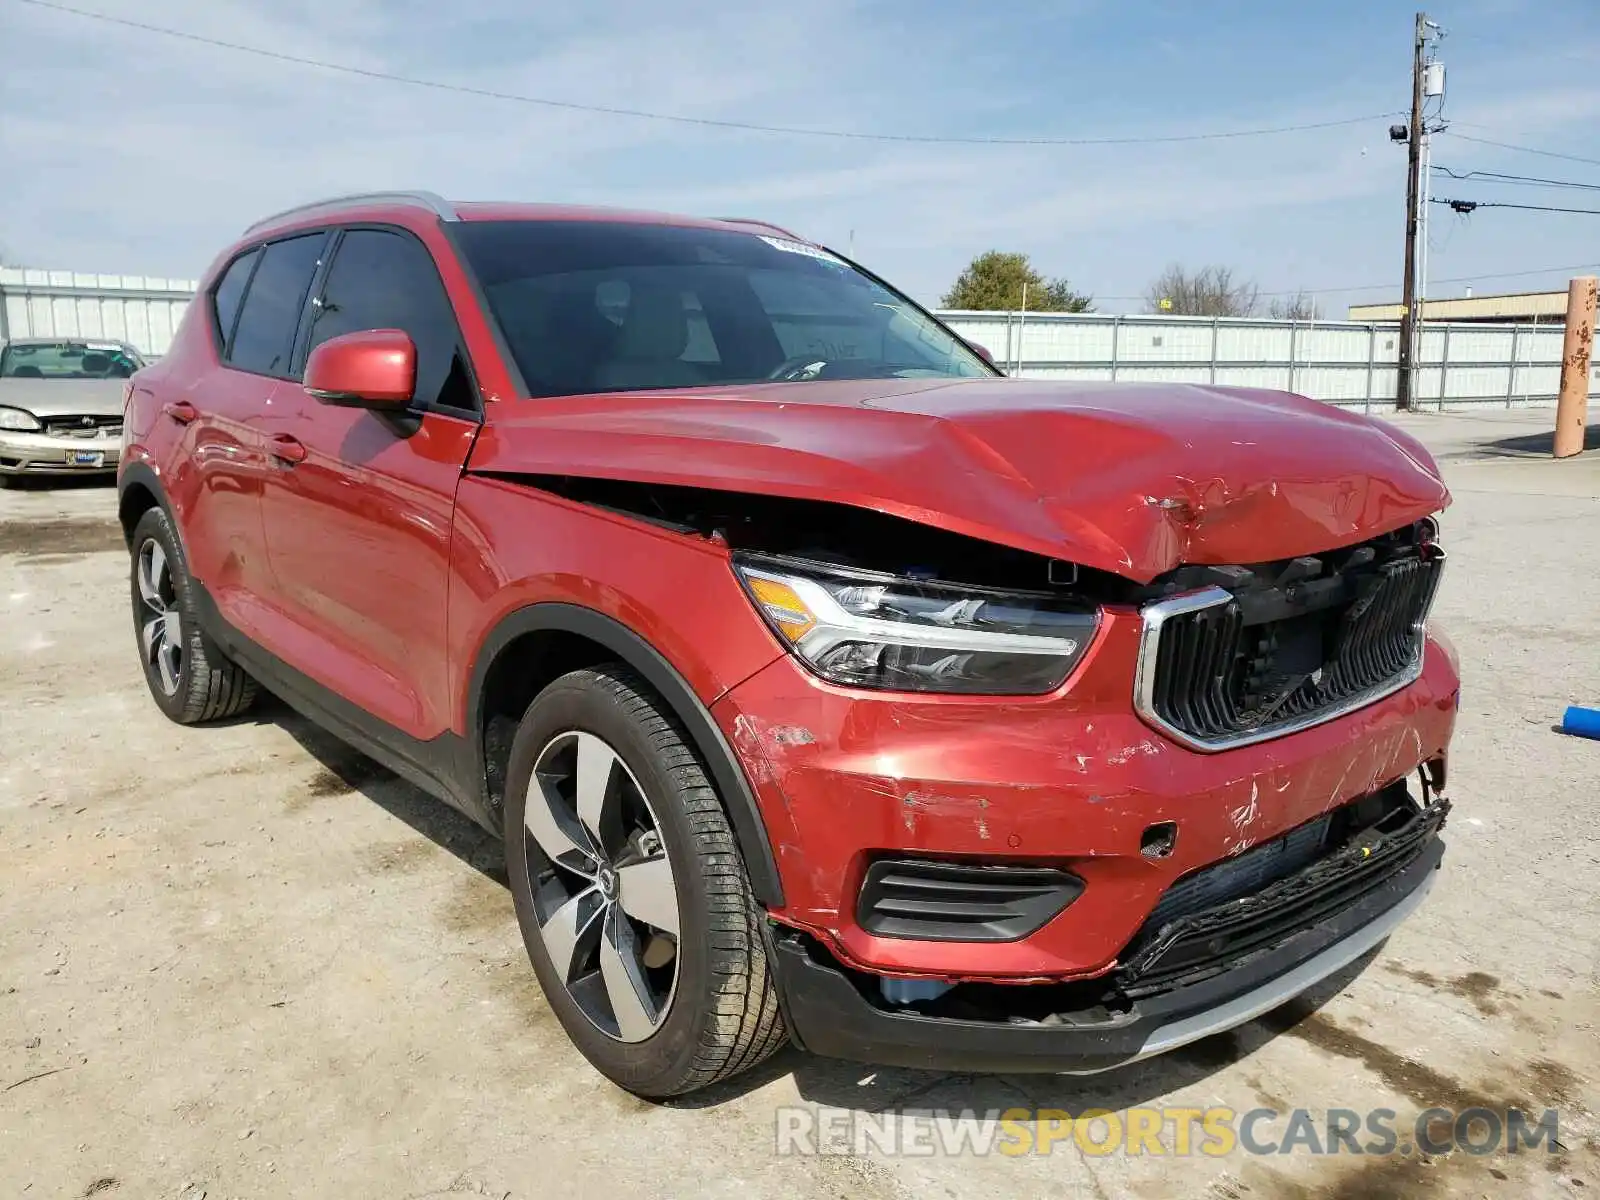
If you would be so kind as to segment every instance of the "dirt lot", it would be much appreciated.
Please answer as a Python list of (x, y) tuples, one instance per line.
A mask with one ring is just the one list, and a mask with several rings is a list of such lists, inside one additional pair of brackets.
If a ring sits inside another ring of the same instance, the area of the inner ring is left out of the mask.
[[(1443, 455), (1457, 502), (1445, 524), (1453, 560), (1440, 611), (1464, 658), (1465, 702), (1449, 788), (1456, 802), (1445, 869), (1429, 902), (1343, 990), (1168, 1058), (1097, 1078), (935, 1076), (838, 1064), (786, 1052), (753, 1077), (683, 1105), (649, 1106), (606, 1085), (576, 1056), (541, 998), (515, 928), (498, 845), (466, 822), (274, 704), (233, 726), (186, 730), (166, 722), (148, 700), (136, 663), (111, 489), (93, 485), (0, 492), (0, 1097), (0, 1196), (270, 1197), (639, 1196), (905, 1197), (1040, 1196), (1276, 1198), (1600, 1195), (1600, 835), (1600, 746), (1553, 732), (1565, 704), (1600, 699), (1600, 455), (1561, 464), (1527, 455), (1548, 411), (1409, 420)], [(1132, 1106), (1396, 1109), (1404, 1121), (1423, 1107), (1558, 1107), (1562, 1151), (1442, 1157), (1084, 1155), (1069, 1142), (1048, 1156), (776, 1155), (777, 1110), (1041, 1107), (1122, 1111)]]

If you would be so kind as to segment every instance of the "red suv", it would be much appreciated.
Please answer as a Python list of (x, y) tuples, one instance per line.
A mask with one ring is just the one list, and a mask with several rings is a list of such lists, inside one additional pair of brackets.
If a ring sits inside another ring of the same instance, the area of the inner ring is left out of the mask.
[(764, 222), (522, 205), (461, 204), (405, 192), (326, 201), (263, 220), (217, 259), (167, 355), (130, 382), (119, 480), (137, 642), (155, 703), (180, 723), (234, 716), (264, 687), (504, 838), (516, 915), (547, 1000), (580, 1050), (605, 1076), (646, 1097), (684, 1093), (750, 1067), (787, 1040), (819, 1054), (914, 1066), (1083, 1073), (1124, 1064), (1250, 1020), (1372, 951), (1422, 900), (1442, 856), (1445, 760), (1459, 701), (1455, 655), (1425, 627), (1443, 561), (1436, 516), (1450, 498), (1427, 451), (1402, 432), (1293, 395), (1241, 388), (1014, 381), (903, 294), (837, 254)]

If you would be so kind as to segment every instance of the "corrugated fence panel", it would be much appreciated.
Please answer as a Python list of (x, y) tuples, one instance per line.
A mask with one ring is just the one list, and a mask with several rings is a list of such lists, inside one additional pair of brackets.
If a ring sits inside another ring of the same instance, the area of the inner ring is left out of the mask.
[(1195, 324), (1176, 319), (1141, 320), (1127, 322), (1122, 326), (1117, 358), (1120, 364), (1135, 364), (1149, 362), (1185, 362), (1208, 363), (1212, 360), (1213, 327), (1210, 321)]
[(1251, 366), (1229, 365), (1219, 366), (1216, 373), (1216, 384), (1226, 386), (1279, 389), (1286, 385), (1287, 364), (1272, 366)]
[(1083, 382), (1109, 382), (1111, 378), (1110, 366), (1075, 366), (1047, 365), (1028, 370), (1028, 378), (1078, 381)]
[(1262, 363), (1275, 362), (1287, 364), (1290, 348), (1290, 331), (1288, 326), (1269, 325), (1255, 322), (1227, 322), (1217, 324), (1217, 356), (1219, 361), (1236, 363), (1257, 362)]
[(175, 330), (197, 287), (196, 281), (161, 277), (129, 276), (21, 268), (0, 268), (0, 339), (44, 336), (126, 340), (151, 357), (166, 353)]
[(1302, 366), (1296, 371), (1295, 391), (1332, 403), (1360, 403), (1366, 400), (1368, 392), (1368, 371), (1364, 361), (1358, 366)]
[(1452, 362), (1484, 362), (1509, 363), (1514, 335), (1513, 331), (1508, 329), (1484, 329), (1467, 326), (1451, 326), (1450, 358)]
[(1209, 365), (1147, 365), (1123, 362), (1119, 365), (1117, 378), (1119, 382), (1156, 382), (1209, 383)]
[(153, 344), (153, 340), (150, 327), (148, 306), (134, 305), (125, 308), (125, 323), (127, 327), (129, 341), (142, 349)]
[(1032, 327), (1022, 326), (1021, 337), (1028, 360), (1052, 364), (1110, 362), (1113, 356), (1113, 330), (1109, 325), (1102, 323), (1087, 324), (1060, 322), (1052, 322)]
[[(1010, 374), (1038, 378), (1115, 379), (1119, 381), (1177, 381), (1291, 390), (1331, 403), (1381, 409), (1393, 405), (1398, 379), (1399, 329), (1396, 324), (1377, 324), (1085, 314), (1028, 314), (1019, 324), (1017, 314), (943, 313), (957, 332), (987, 344)], [(1420, 406), (1549, 403), (1556, 395), (1564, 331), (1557, 325), (1433, 324), (1423, 329), (1415, 400)], [(1600, 392), (1599, 382), (1591, 384), (1591, 395)]]
[(1371, 332), (1365, 327), (1333, 328), (1325, 326), (1307, 325), (1296, 328), (1293, 332), (1295, 344), (1295, 357), (1301, 362), (1334, 362), (1366, 365), (1372, 338)]
[(1465, 367), (1451, 366), (1447, 372), (1446, 399), (1503, 400), (1507, 396), (1509, 368), (1504, 366), (1477, 366)]

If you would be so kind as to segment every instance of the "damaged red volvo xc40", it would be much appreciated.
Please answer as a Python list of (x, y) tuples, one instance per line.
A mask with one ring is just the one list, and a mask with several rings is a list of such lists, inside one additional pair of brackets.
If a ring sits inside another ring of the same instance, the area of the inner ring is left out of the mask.
[(119, 479), (137, 644), (155, 703), (181, 723), (239, 714), (262, 686), (505, 838), (514, 909), (547, 1000), (584, 1056), (616, 1083), (648, 1097), (683, 1093), (748, 1068), (788, 1039), (813, 1052), (892, 1065), (1091, 1072), (1141, 1058), (1247, 1021), (1367, 955), (1421, 902), (1442, 856), (1445, 764), (1459, 693), (1454, 653), (1426, 625), (1443, 562), (1436, 518), (1450, 498), (1427, 451), (1400, 431), (1285, 393), (1218, 387), (1014, 381), (893, 288), (830, 251), (762, 222), (519, 205), (455, 204), (409, 192), (321, 202), (262, 221), (216, 259), (168, 354), (131, 381)]

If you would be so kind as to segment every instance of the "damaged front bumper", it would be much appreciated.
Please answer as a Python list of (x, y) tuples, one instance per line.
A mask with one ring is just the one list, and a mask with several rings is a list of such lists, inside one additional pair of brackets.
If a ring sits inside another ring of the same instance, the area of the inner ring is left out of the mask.
[(1438, 835), (1450, 805), (1442, 799), (1420, 809), (1408, 800), (1394, 803), (1378, 823), (1350, 832), (1335, 849), (1300, 870), (1251, 893), (1177, 915), (1135, 941), (1125, 964), (1101, 978), (1066, 984), (966, 985), (928, 1002), (895, 1006), (883, 1000), (878, 977), (841, 966), (816, 940), (797, 930), (773, 925), (769, 949), (792, 1036), (801, 1047), (819, 1055), (901, 1067), (996, 1072), (1094, 1073), (1147, 1058), (1241, 1025), (1289, 1001), (1376, 948), (1421, 904), (1431, 887), (1445, 847)]

